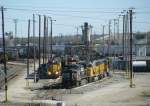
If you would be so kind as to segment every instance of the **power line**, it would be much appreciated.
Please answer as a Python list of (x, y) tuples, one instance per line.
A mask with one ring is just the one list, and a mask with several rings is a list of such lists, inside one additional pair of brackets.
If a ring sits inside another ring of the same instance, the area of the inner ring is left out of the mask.
[(142, 11), (144, 12), (140, 11), (135, 13), (140, 14), (150, 14), (150, 11)]
[[(20, 22), (28, 22), (28, 20), (22, 19), (18, 19), (18, 18), (16, 19)], [(12, 21), (17, 18), (13, 18), (5, 17), (5, 19), (12, 20)], [(29, 23), (32, 23), (32, 20), (30, 20), (31, 22)], [(37, 22), (36, 19), (35, 22)]]
[[(85, 16), (71, 15), (67, 14), (53, 13), (45, 13), (48, 14), (60, 16), (63, 16), (77, 18), (85, 18), (95, 20), (106, 20), (106, 18), (96, 18), (101, 16), (90, 17), (86, 16)], [(30, 11), (28, 12), (32, 11), (36, 11), (35, 10), (25, 9), (16, 9), (12, 8), (15, 10), (22, 11)], [(6, 8), (9, 9), (11, 8)], [(43, 11), (45, 10), (40, 10)], [(53, 10), (52, 12), (54, 12)]]
[[(43, 11), (58, 12), (62, 12), (60, 13), (65, 12), (73, 12), (80, 13), (78, 12), (91, 13), (119, 13), (121, 12), (113, 11), (83, 11), (79, 10), (81, 11), (73, 10), (56, 10), (42, 9), (33, 9), (19, 8), (5, 8), (7, 9), (21, 11), (29, 11), (27, 12), (35, 11), (33, 12), (37, 11), (35, 12)], [(100, 18), (89, 17), (83, 16), (70, 15), (66, 14), (51, 13), (47, 13), (45, 14), (50, 14), (60, 16), (67, 16), (75, 18), (85, 18), (97, 20), (100, 20)], [(143, 11), (145, 12), (139, 11), (141, 12), (136, 12), (136, 14), (150, 14), (150, 12), (148, 11)], [(94, 16), (97, 17), (101, 17), (99, 16)]]
[(13, 5), (8, 5), (6, 6), (13, 7), (18, 7), (31, 8), (44, 8), (45, 9), (49, 8), (53, 8), (57, 9), (55, 8), (60, 9), (80, 9), (85, 10), (90, 9), (91, 11), (91, 9), (95, 10), (99, 9), (97, 10), (102, 9), (112, 9), (110, 10), (114, 9), (118, 10), (119, 9), (129, 9), (127, 8), (119, 8), (113, 7), (115, 8), (111, 7), (113, 8), (101, 8), (97, 7), (93, 8), (89, 7), (91, 8), (85, 7), (44, 7), (46, 6), (43, 7), (39, 6), (41, 7), (37, 6), (33, 6), (33, 5), (28, 6), (30, 5), (26, 6), (16, 5), (11, 6)]
[[(112, 10), (116, 10), (120, 9), (121, 10), (126, 10), (130, 8), (124, 7), (120, 7), (122, 8), (116, 7), (106, 8), (94, 7), (90, 8), (92, 7), (88, 8), (90, 7), (68, 7), (64, 6), (66, 7), (60, 6), (62, 7), (58, 6), (60, 7), (56, 6), (47, 7), (43, 6), (45, 7), (40, 6), (26, 5), (7, 5), (7, 6), (12, 8), (13, 7), (19, 7), (23, 8), (21, 7), (26, 8), (42, 8), (47, 9), (51, 8), (58, 9), (70, 9), (68, 10), (72, 9), (76, 9), (77, 11), (77, 9), (84, 10), (90, 10), (88, 9), (93, 10), (98, 10), (103, 9)], [(150, 9), (150, 7), (135, 7), (135, 9)]]
[(66, 16), (76, 18), (85, 18), (95, 20), (107, 20), (104, 18), (97, 18), (84, 16), (78, 16), (74, 15), (62, 14), (49, 13), (46, 14), (48, 14), (60, 16)]
[[(54, 25), (60, 26), (71, 27), (75, 27), (77, 25), (73, 25), (63, 24), (58, 24), (54, 23)], [(27, 22), (29, 20), (22, 19), (18, 19), (18, 18), (16, 19), (20, 22)], [(10, 18), (6, 17), (4, 18), (12, 21), (16, 18)], [(30, 23), (32, 23), (32, 20), (30, 20)]]
[(150, 24), (150, 22), (146, 22), (142, 21), (144, 22), (140, 21), (142, 22), (138, 21), (134, 21), (134, 23), (139, 23)]
[[(104, 13), (108, 14), (106, 13), (111, 14), (115, 14), (113, 13), (117, 14), (115, 13), (120, 13), (120, 10), (119, 12), (117, 8), (117, 11), (112, 9), (110, 12), (110, 10), (108, 11), (104, 10), (106, 11), (102, 10), (104, 11), (100, 10), (90, 10), (92, 9), (88, 10), (80, 10), (82, 9), (78, 10), (72, 10), (69, 8), (70, 9), (65, 9), (65, 10), (61, 8), (62, 9), (56, 9), (58, 10), (54, 9), (45, 9), (47, 8), (43, 9), (33, 9), (29, 8), (31, 9), (23, 8), (13, 8), (9, 7), (5, 9), (20, 11), (37, 11), (35, 12), (43, 11), (58, 12), (65, 12), (80, 13)], [(138, 12), (135, 13), (142, 14), (150, 14), (150, 11), (140, 11)]]
[[(59, 24), (54, 23), (54, 24), (59, 26), (60, 25), (60, 26), (71, 27), (75, 27), (75, 25), (62, 24)], [(20, 19), (17, 18), (17, 21), (21, 22), (19, 21), (26, 22), (29, 20)], [(5, 19), (8, 19), (13, 21), (15, 18), (10, 18), (6, 17)], [(33, 20), (30, 20), (30, 24), (32, 21)]]
[(71, 12), (82, 13), (80, 12), (89, 13), (120, 13), (120, 11), (89, 11), (85, 10), (87, 11), (83, 10), (85, 11), (77, 10), (69, 10), (71, 9), (67, 10), (58, 9), (60, 10), (58, 10), (54, 9), (56, 10), (50, 9), (33, 9), (19, 8), (6, 8), (12, 10), (25, 11), (37, 11), (35, 12), (41, 11), (45, 11), (58, 12)]
[(71, 25), (63, 24), (53, 24), (55, 25), (68, 27), (75, 27), (75, 25)]

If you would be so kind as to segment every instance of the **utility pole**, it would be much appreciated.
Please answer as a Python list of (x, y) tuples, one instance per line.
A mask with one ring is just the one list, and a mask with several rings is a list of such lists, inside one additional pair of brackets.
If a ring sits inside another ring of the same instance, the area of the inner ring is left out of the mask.
[(79, 29), (80, 28), (76, 27), (76, 32), (77, 30), (76, 35), (77, 41), (79, 44), (79, 34), (78, 33)]
[(47, 36), (46, 41), (46, 52), (47, 56), (45, 57), (47, 57), (47, 61), (48, 61), (50, 56), (49, 55), (49, 38), (48, 34), (49, 36), (48, 31), (49, 28), (48, 27), (49, 22), (47, 17), (47, 21), (45, 22), (47, 22), (46, 27), (46, 38)]
[(115, 31), (116, 23), (116, 19), (114, 19), (114, 43), (115, 41), (115, 33), (116, 35)]
[(127, 11), (127, 32), (126, 39), (127, 53), (127, 62), (128, 60), (127, 65), (128, 76), (130, 79), (130, 71), (129, 73), (130, 69), (130, 64), (129, 60), (130, 62), (129, 57), (129, 53), (130, 52), (129, 48), (130, 50), (129, 46), (130, 48), (129, 44), (130, 46), (129, 41), (129, 36), (130, 38), (129, 33), (129, 26), (130, 28), (129, 23), (129, 11)]
[(108, 47), (108, 66), (110, 70), (110, 57), (109, 59), (110, 55), (110, 41), (111, 29), (110, 30), (111, 26), (111, 20), (109, 20), (108, 31), (109, 29), (109, 34)]
[(30, 44), (29, 46), (30, 34), (30, 20), (28, 20), (28, 43), (27, 56), (27, 78), (29, 75), (29, 50)]
[[(118, 26), (117, 30), (118, 38), (118, 43), (117, 41), (118, 45), (119, 48), (119, 39), (120, 41), (119, 36), (119, 32), (120, 34), (119, 29), (120, 25), (119, 27), (120, 21), (119, 23), (119, 18), (116, 20), (118, 21), (117, 28)], [(117, 51), (116, 54), (117, 56)], [(119, 57), (119, 52), (118, 55)], [(119, 70), (119, 67), (118, 68)]]
[(45, 62), (45, 37), (46, 31), (45, 33), (46, 25), (46, 16), (44, 16), (44, 27), (43, 32), (44, 30), (43, 43), (43, 65)]
[(15, 27), (15, 36), (14, 41), (15, 47), (16, 49), (16, 45), (17, 41), (16, 42), (17, 34), (17, 24), (18, 20), (16, 19), (14, 19)]
[(118, 23), (117, 26), (118, 28), (117, 28), (118, 40), (118, 46), (119, 44), (119, 18), (117, 19)]
[(50, 57), (52, 61), (52, 43), (53, 45), (52, 40), (53, 42), (52, 37), (53, 37), (52, 33), (53, 35), (52, 28), (53, 30), (52, 25), (52, 19), (50, 20), (51, 22), (51, 32), (50, 36), (51, 42), (50, 40), (51, 44), (51, 48), (50, 49), (51, 52), (50, 55), (51, 53)]
[(40, 68), (41, 60), (41, 15), (39, 15), (39, 57), (38, 55), (39, 59), (39, 63), (38, 76), (40, 79), (40, 72), (41, 66)]
[(105, 34), (104, 36), (105, 30), (105, 25), (103, 25), (103, 30), (102, 28), (103, 32), (103, 54), (105, 58), (105, 39), (104, 38)]
[(78, 36), (78, 32), (79, 28), (77, 27), (76, 26), (77, 32), (76, 31), (77, 34), (77, 38)]
[(49, 52), (48, 54), (49, 50), (49, 46), (48, 48), (49, 44), (49, 40), (48, 37), (49, 39), (48, 34), (48, 17), (46, 20), (46, 42), (45, 40), (46, 44), (45, 47), (46, 45), (46, 58), (47, 62), (49, 58)]
[(44, 45), (45, 49), (45, 63), (47, 63), (47, 56), (48, 58), (47, 54), (47, 51), (48, 47), (47, 49), (48, 45), (48, 17), (46, 15), (45, 26), (45, 47)]
[(129, 10), (130, 22), (130, 86), (132, 89), (133, 85), (133, 73), (132, 60), (132, 42), (133, 44), (132, 39), (133, 34), (132, 31), (132, 14), (133, 14), (132, 10), (133, 9)]
[(33, 14), (33, 40), (34, 52), (34, 82), (36, 82), (36, 77), (35, 64), (36, 53), (35, 50), (35, 14)]
[(125, 60), (125, 68), (127, 77), (127, 79), (129, 74), (128, 69), (128, 56), (127, 55), (128, 51), (127, 46), (128, 48), (127, 43), (128, 45), (127, 41), (128, 31), (127, 32), (128, 26), (128, 11), (125, 16), (125, 27), (124, 25), (125, 29), (124, 32), (125, 30), (124, 35), (124, 49), (125, 47), (124, 51), (125, 49), (124, 53), (125, 57), (124, 56)]
[[(40, 58), (41, 60), (41, 46), (40, 48), (41, 44), (41, 41), (40, 43), (41, 39), (41, 15), (39, 15), (39, 57), (38, 55), (39, 59), (39, 68), (41, 63), (41, 62)], [(39, 72), (40, 72), (40, 71), (39, 70)]]
[(49, 46), (49, 51), (48, 49), (49, 53), (49, 57), (48, 60), (51, 61), (52, 61), (51, 58), (51, 47), (52, 49), (51, 45), (52, 47), (51, 38), (52, 40), (51, 35), (51, 17), (47, 17), (50, 19), (50, 26), (49, 24), (50, 28), (49, 32), (50, 30), (49, 34), (49, 38), (48, 36), (49, 44), (48, 42)]
[[(113, 39), (114, 43), (114, 49), (112, 49), (113, 53), (113, 58), (115, 61), (115, 49), (116, 41), (115, 43), (116, 39), (115, 36), (116, 38), (116, 23), (117, 19), (114, 19), (114, 41)], [(114, 73), (115, 66), (114, 68), (114, 64), (112, 64), (112, 67)]]
[(51, 31), (50, 35), (51, 41), (51, 49), (50, 47), (51, 52), (51, 56), (50, 57), (52, 61), (52, 56), (53, 50), (52, 49), (53, 41), (52, 43), (53, 39), (52, 41), (53, 37), (53, 21), (57, 21), (56, 20), (52, 20), (52, 18), (50, 19), (51, 23)]
[(7, 95), (8, 86), (7, 85), (7, 76), (6, 63), (6, 57), (5, 44), (5, 31), (4, 26), (5, 28), (4, 17), (4, 7), (1, 7), (2, 21), (2, 29), (3, 43), (3, 49), (4, 63), (4, 68), (5, 78), (4, 76), (5, 80), (5, 102), (9, 101), (8, 100)]
[(125, 32), (125, 15), (123, 15), (123, 29), (122, 42), (122, 53), (123, 59), (124, 61), (125, 51), (124, 49), (125, 45), (124, 47), (125, 42), (124, 44)]
[(111, 33), (111, 28), (110, 30), (111, 24), (111, 20), (109, 20), (109, 27), (108, 25), (109, 29), (108, 27), (109, 32), (109, 36), (108, 43), (108, 58), (110, 55), (110, 49), (111, 37), (110, 39)]

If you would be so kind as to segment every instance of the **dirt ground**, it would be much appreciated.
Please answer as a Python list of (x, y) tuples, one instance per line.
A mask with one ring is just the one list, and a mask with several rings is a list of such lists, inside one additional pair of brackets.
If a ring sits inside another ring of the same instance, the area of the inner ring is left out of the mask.
[(115, 83), (111, 83), (105, 87), (98, 89), (94, 91), (88, 92), (84, 94), (79, 96), (75, 95), (70, 97), (67, 97), (66, 103), (70, 105), (67, 106), (74, 104), (76, 104), (80, 106), (97, 106), (101, 105), (108, 106), (106, 105), (115, 106), (129, 106), (149, 106), (150, 104), (150, 83), (149, 79), (150, 77), (150, 73), (136, 73), (135, 76), (134, 81), (135, 87), (131, 88), (129, 86), (129, 80), (126, 80)]
[[(104, 79), (103, 81), (99, 81), (85, 85), (81, 87), (75, 88), (70, 90), (62, 89), (44, 90), (40, 90), (36, 89), (39, 88), (43, 86), (51, 83), (55, 81), (51, 80), (41, 80), (37, 83), (34, 83), (31, 79), (28, 84), (26, 79), (25, 81), (26, 74), (26, 70), (25, 65), (24, 67), (20, 67), (19, 70), (22, 70), (19, 75), (8, 83), (8, 99), (10, 103), (26, 103), (44, 100), (42, 101), (48, 100), (52, 102), (52, 98), (56, 100), (53, 100), (54, 101), (63, 101), (66, 105), (67, 106), (150, 106), (150, 80), (149, 82), (150, 77), (150, 73), (135, 73), (133, 83), (134, 81), (135, 87), (131, 88), (129, 86), (129, 79), (127, 79), (121, 74), (115, 73), (114, 72), (113, 77)], [(0, 101), (4, 100), (4, 89), (0, 90)], [(16, 63), (16, 67), (18, 68), (18, 66)], [(31, 66), (31, 71), (33, 67)]]
[(41, 100), (42, 99), (52, 99), (52, 97), (56, 99), (56, 100), (60, 100), (64, 101), (67, 106), (149, 106), (150, 104), (150, 84), (149, 80), (150, 76), (150, 73), (135, 73), (135, 76), (133, 81), (135, 85), (135, 87), (131, 88), (129, 86), (129, 80), (124, 77), (126, 76), (121, 75), (117, 73), (118, 74), (114, 74), (112, 78), (107, 78), (103, 80), (105, 81), (99, 81), (80, 87), (69, 90), (64, 90), (66, 89), (60, 90), (44, 90), (38, 91), (38, 93), (36, 97), (33, 98)]

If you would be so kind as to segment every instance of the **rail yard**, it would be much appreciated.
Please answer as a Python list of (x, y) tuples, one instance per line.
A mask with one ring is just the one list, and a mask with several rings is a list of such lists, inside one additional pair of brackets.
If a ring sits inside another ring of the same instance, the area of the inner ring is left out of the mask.
[(13, 1), (1, 1), (0, 14), (0, 106), (150, 106), (150, 38), (149, 21), (150, 14), (149, 9), (150, 9), (148, 0), (139, 1), (129, 0), (131, 1), (115, 0), (112, 2), (105, 0), (100, 1), (96, 0), (90, 1), (91, 0), (82, 1), (78, 0), (70, 2), (66, 0), (58, 1), (38, 0), (34, 1), (28, 0), (20, 2), (19, 0), (15, 0)]
[[(94, 82), (78, 87), (70, 89), (54, 89), (46, 88), (46, 86), (50, 86), (52, 84), (57, 82), (58, 81), (50, 80), (43, 80), (38, 83), (35, 84), (33, 81), (29, 81), (29, 86), (26, 85), (26, 81), (24, 79), (25, 75), (24, 77), (25, 70), (20, 73), (20, 75), (13, 79), (8, 83), (9, 87), (9, 91), (8, 89), (9, 95), (9, 100), (8, 104), (12, 103), (12, 106), (16, 106), (14, 105), (19, 104), (22, 106), (26, 103), (44, 103), (55, 104), (62, 101), (68, 106), (75, 106), (73, 105), (82, 106), (93, 105), (97, 106), (100, 104), (105, 106), (107, 105), (118, 106), (122, 105), (123, 106), (139, 106), (143, 105), (147, 106), (148, 105), (150, 100), (149, 95), (150, 95), (149, 88), (150, 90), (149, 81), (147, 80), (150, 76), (150, 73), (135, 73), (135, 79), (134, 84), (136, 84), (136, 86), (132, 89), (130, 89), (128, 79), (126, 79), (124, 73), (117, 72), (112, 76), (108, 78)], [(3, 98), (4, 97), (4, 93), (2, 88), (0, 94)], [(94, 104), (92, 103), (90, 102), (94, 102)], [(49, 102), (46, 101), (49, 100)], [(114, 97), (115, 94), (115, 99)], [(2, 100), (5, 98), (1, 99)]]

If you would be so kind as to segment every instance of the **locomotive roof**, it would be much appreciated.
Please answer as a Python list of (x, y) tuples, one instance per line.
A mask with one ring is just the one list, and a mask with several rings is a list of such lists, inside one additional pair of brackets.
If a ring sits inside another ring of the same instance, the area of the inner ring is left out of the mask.
[(79, 64), (69, 64), (67, 66), (66, 64), (63, 68), (63, 71), (79, 71), (79, 68), (81, 68), (81, 65)]

